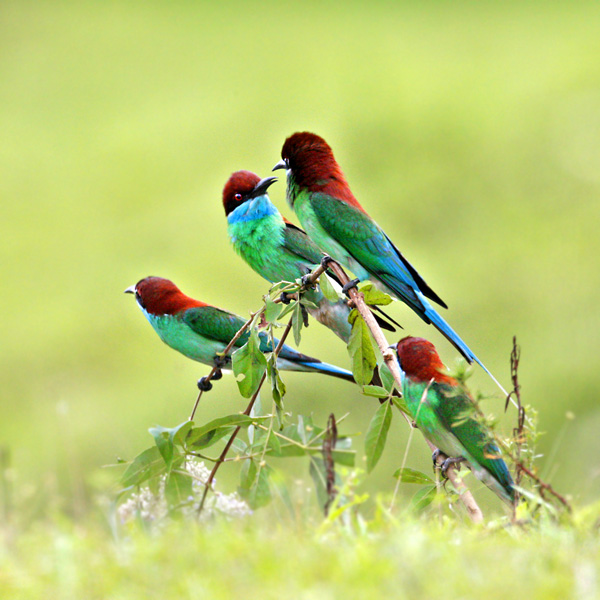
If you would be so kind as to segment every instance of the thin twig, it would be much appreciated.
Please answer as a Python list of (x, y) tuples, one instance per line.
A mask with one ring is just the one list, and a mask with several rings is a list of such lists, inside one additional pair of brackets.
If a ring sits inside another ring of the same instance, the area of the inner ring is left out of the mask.
[(568, 512), (572, 512), (572, 508), (570, 504), (562, 495), (555, 491), (551, 485), (543, 481), (536, 475), (530, 470), (522, 464), (517, 464), (518, 469), (522, 470), (525, 474), (536, 482), (543, 490), (545, 490), (551, 494), (560, 502), (564, 505)]
[[(231, 435), (213, 468), (206, 482), (204, 491), (198, 509), (199, 515), (202, 511), (208, 491), (211, 487), (213, 481), (220, 466), (224, 461), (229, 450), (242, 426), (237, 426)], [(251, 398), (248, 405), (242, 414), (246, 415), (250, 415), (255, 402), (259, 394), (268, 372), (265, 370), (258, 385), (257, 389)], [(291, 317), (274, 351), (275, 358), (277, 358), (291, 329), (293, 320)]]
[[(390, 510), (393, 508), (402, 478), (402, 474), (404, 470), (408, 457), (408, 455), (411, 444), (414, 431), (417, 427), (416, 422), (422, 405), (426, 399), (430, 387), (434, 381), (432, 378), (427, 385), (422, 394), (414, 421), (411, 423), (411, 427), (400, 469), (401, 476), (397, 478), (397, 480), (390, 505)], [(436, 477), (437, 475), (437, 468), (436, 470)], [(436, 482), (436, 488), (437, 486), (437, 480)]]
[(324, 513), (327, 517), (331, 505), (335, 499), (337, 492), (335, 485), (335, 468), (333, 456), (333, 451), (337, 442), (337, 429), (335, 417), (332, 412), (329, 417), (322, 446), (322, 451), (326, 473), (326, 484), (327, 500), (324, 506)]
[[(525, 422), (525, 410), (521, 401), (520, 390), (520, 386), (518, 378), (518, 371), (520, 359), (520, 348), (517, 344), (516, 340), (516, 336), (513, 336), (513, 346), (510, 357), (511, 373), (511, 379), (513, 386), (513, 390), (506, 399), (505, 412), (508, 407), (510, 397), (514, 395), (516, 399), (518, 412), (517, 425), (513, 430), (513, 438), (515, 442), (515, 463), (521, 464), (522, 446), (525, 440), (524, 426)], [(515, 481), (516, 486), (520, 486), (523, 472), (522, 468), (516, 468)], [(515, 511), (519, 501), (519, 494), (516, 490), (513, 506), (513, 512)]]
[[(247, 329), (254, 319), (256, 315), (263, 311), (264, 308), (259, 309), (261, 310), (251, 313), (250, 317), (237, 332), (227, 345), (221, 354), (226, 357), (234, 345)], [(192, 422), (204, 390), (200, 390), (191, 413), (188, 420)], [(205, 379), (207, 384), (212, 378), (220, 369), (216, 364)]]
[[(397, 385), (398, 389), (402, 390), (402, 381), (398, 363), (381, 329), (364, 301), (364, 296), (354, 286), (348, 290), (351, 300), (369, 328)], [(471, 493), (461, 480), (457, 469), (453, 466), (447, 470), (447, 476), (456, 490), (462, 503), (472, 521), (478, 523), (483, 522), (483, 515)], [(337, 276), (344, 286), (350, 281), (342, 267), (335, 261), (331, 261), (328, 266)], [(441, 466), (446, 457), (440, 453), (437, 459), (437, 464)], [(433, 452), (437, 448), (426, 439), (427, 443)], [(409, 418), (402, 413), (407, 421), (411, 422)]]

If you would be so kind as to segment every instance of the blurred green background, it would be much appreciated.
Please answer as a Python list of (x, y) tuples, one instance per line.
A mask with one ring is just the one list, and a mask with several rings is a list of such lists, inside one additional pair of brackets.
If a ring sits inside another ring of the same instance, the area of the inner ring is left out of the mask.
[[(311, 129), (329, 140), (357, 197), (450, 307), (443, 315), (505, 385), (509, 385), (509, 354), (514, 333), (522, 346), (521, 395), (540, 412), (542, 473), (578, 501), (590, 500), (600, 492), (599, 342), (600, 242), (600, 7), (597, 3), (389, 2), (34, 2), (6, 0), (0, 12), (0, 158), (2, 306), (0, 444), (10, 450), (17, 477), (37, 494), (57, 488), (76, 509), (87, 506), (86, 481), (112, 482), (115, 475), (99, 469), (119, 456), (129, 458), (152, 443), (146, 429), (158, 423), (170, 427), (186, 419), (195, 395), (195, 380), (208, 371), (162, 345), (124, 289), (148, 274), (170, 277), (191, 295), (242, 314), (259, 307), (267, 286), (231, 250), (219, 194), (230, 172), (244, 167), (266, 176), (277, 161), (284, 138), (297, 130)], [(343, 382), (289, 373), (287, 407), (324, 423), (329, 412), (352, 413), (343, 430), (364, 432), (377, 404)], [(396, 417), (383, 459), (365, 485), (371, 491), (391, 492), (408, 435), (406, 424)], [(313, 322), (302, 340), (302, 351), (343, 366), (350, 364), (343, 343)], [(230, 376), (202, 401), (201, 420), (244, 409)], [(390, 311), (410, 333), (432, 339), (450, 365), (456, 357), (451, 346), (398, 302)], [(416, 438), (408, 463), (428, 470), (429, 450)], [(271, 188), (271, 198), (289, 218), (282, 181)], [(471, 385), (489, 394), (498, 391), (478, 368)], [(501, 415), (503, 403), (499, 396), (484, 408)], [(511, 411), (503, 423), (508, 432), (515, 417)]]

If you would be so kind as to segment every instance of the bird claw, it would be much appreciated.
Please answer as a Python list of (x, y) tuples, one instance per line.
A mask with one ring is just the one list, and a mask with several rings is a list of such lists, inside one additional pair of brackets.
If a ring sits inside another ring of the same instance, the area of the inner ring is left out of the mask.
[(282, 292), (280, 296), (280, 302), (286, 305), (290, 304), (291, 300), (286, 292)]
[(441, 452), (437, 447), (433, 452), (432, 455), (432, 459), (434, 468), (437, 468), (437, 459)]
[[(215, 355), (213, 358), (213, 363), (216, 368), (220, 370), (223, 367), (228, 363), (228, 358), (225, 356)], [(214, 375), (213, 375), (212, 379), (216, 379), (221, 378)]]
[(221, 379), (223, 375), (222, 370), (219, 368), (217, 368), (213, 374), (211, 378), (211, 380), (212, 380), (216, 381)]
[(302, 288), (306, 289), (313, 286), (315, 285), (311, 279), (311, 275), (309, 274), (305, 274), (307, 275), (302, 276), (300, 280)]
[(328, 255), (324, 255), (322, 259), (321, 260), (321, 267), (326, 270), (328, 267), (330, 263), (334, 262), (334, 259)]
[(441, 472), (443, 476), (447, 478), (447, 472), (450, 467), (454, 465), (459, 465), (466, 460), (462, 457), (449, 457), (442, 463), (441, 468)]
[(207, 377), (202, 377), (202, 378), (198, 380), (197, 385), (198, 389), (202, 392), (207, 392), (211, 390), (213, 386), (211, 382), (207, 380)]
[(342, 288), (342, 292), (347, 295), (348, 295), (349, 290), (356, 287), (359, 282), (360, 284), (360, 279), (357, 278), (352, 280), (345, 284)]

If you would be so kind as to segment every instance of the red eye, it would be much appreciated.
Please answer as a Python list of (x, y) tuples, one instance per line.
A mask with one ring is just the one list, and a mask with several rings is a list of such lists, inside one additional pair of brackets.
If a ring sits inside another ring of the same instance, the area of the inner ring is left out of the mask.
[(239, 193), (237, 193), (234, 195), (234, 199), (239, 202), (242, 200), (242, 195)]

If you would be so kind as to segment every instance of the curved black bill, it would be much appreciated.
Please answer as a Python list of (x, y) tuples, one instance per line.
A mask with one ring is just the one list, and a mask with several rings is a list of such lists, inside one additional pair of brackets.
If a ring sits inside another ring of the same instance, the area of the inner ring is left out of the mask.
[(286, 162), (285, 159), (281, 159), (273, 168), (272, 171), (274, 171), (280, 169), (287, 169), (288, 167)]
[(277, 177), (271, 176), (262, 179), (258, 182), (252, 191), (252, 197), (256, 197), (264, 194), (270, 186), (276, 181), (277, 181)]

